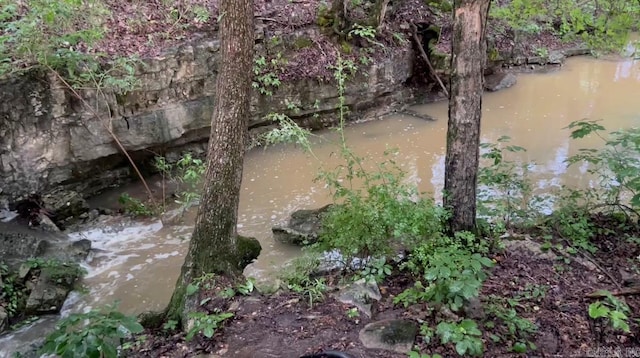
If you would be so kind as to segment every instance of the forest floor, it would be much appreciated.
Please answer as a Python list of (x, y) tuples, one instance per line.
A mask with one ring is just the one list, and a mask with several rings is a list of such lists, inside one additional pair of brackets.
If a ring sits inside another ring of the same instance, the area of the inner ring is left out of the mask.
[[(527, 234), (515, 235), (504, 239), (504, 249), (489, 256), (496, 262), (482, 288), (479, 305), (468, 307), (458, 315), (475, 318), (482, 331), (486, 357), (640, 357), (640, 230), (636, 224), (622, 227), (616, 220), (595, 216), (599, 234), (591, 242), (598, 249), (593, 255), (567, 245), (565, 241), (548, 241), (533, 238)], [(324, 300), (310, 304), (305, 298), (285, 290), (271, 295), (254, 294), (226, 299), (218, 303), (233, 311), (235, 316), (211, 339), (198, 336), (188, 343), (183, 334), (170, 334), (161, 329), (147, 331), (147, 339), (131, 353), (136, 357), (215, 357), (262, 358), (275, 357), (296, 358), (308, 354), (331, 350), (346, 352), (353, 357), (407, 357), (406, 353), (366, 348), (359, 339), (360, 330), (371, 322), (389, 319), (404, 319), (434, 328), (442, 318), (424, 303), (406, 307), (392, 302), (397, 295), (414, 284), (418, 278), (396, 268), (379, 286), (382, 298), (373, 304), (371, 319), (361, 312), (358, 316), (347, 314), (352, 307), (335, 300), (333, 292), (326, 292)], [(609, 290), (619, 300), (628, 304), (630, 334), (615, 330), (605, 318), (593, 319), (588, 315), (589, 305), (604, 298), (590, 298), (599, 290)], [(445, 357), (457, 356), (453, 344), (442, 344), (437, 337), (427, 343), (419, 333), (414, 346), (422, 352), (438, 353)], [(525, 342), (529, 348), (528, 353), (513, 353), (512, 346), (518, 342)], [(338, 285), (340, 279), (330, 275), (328, 282)], [(533, 351), (530, 342), (536, 347)]]

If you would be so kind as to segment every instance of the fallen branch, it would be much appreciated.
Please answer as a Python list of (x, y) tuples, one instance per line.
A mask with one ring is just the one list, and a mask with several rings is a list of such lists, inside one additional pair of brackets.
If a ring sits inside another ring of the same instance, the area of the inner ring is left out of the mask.
[(604, 298), (608, 296), (609, 294), (615, 296), (636, 295), (640, 294), (640, 286), (636, 286), (634, 287), (624, 288), (613, 292), (600, 290), (597, 291), (592, 293), (585, 296), (587, 298)]
[(106, 125), (99, 114), (94, 109), (57, 71), (47, 65), (48, 69), (53, 72), (56, 76), (64, 85), (77, 99), (81, 101), (84, 106), (90, 111), (92, 115), (96, 117), (105, 128), (114, 140), (116, 144), (128, 160), (141, 181), (146, 190), (148, 195), (151, 202), (155, 204), (155, 202), (151, 191), (146, 181), (139, 170), (137, 166), (129, 154), (115, 134), (110, 127)]
[(440, 78), (437, 74), (430, 61), (421, 43), (417, 33), (417, 27), (412, 22), (411, 25), (413, 38), (420, 52), (422, 57), (425, 61), (429, 69), (439, 84), (446, 96), (449, 97), (448, 91), (444, 85)]

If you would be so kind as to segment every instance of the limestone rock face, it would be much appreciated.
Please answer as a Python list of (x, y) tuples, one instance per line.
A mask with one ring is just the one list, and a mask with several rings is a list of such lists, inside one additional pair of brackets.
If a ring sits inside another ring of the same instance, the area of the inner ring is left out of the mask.
[[(60, 187), (78, 192), (81, 196), (91, 195), (118, 183), (131, 175), (128, 163), (115, 142), (111, 131), (138, 163), (151, 159), (153, 152), (160, 148), (162, 152), (178, 151), (188, 145), (201, 144), (208, 140), (214, 103), (213, 96), (219, 60), (219, 40), (204, 39), (177, 47), (160, 56), (144, 60), (146, 65), (138, 67), (137, 76), (140, 86), (124, 95), (104, 91), (104, 96), (97, 98), (95, 91), (87, 90), (81, 93), (87, 102), (97, 109), (99, 118), (73, 98), (56, 77), (36, 72), (0, 80), (0, 157), (0, 203), (6, 201), (13, 202), (35, 192), (45, 195), (55, 188)], [(257, 91), (252, 97), (252, 116), (249, 122), (249, 130), (263, 131), (272, 124), (265, 119), (266, 114), (273, 112), (287, 114), (302, 126), (309, 128), (322, 128), (335, 123), (334, 113), (338, 103), (338, 93), (334, 83), (310, 79), (283, 81), (268, 99)], [(412, 73), (413, 51), (408, 49), (391, 52), (362, 70), (348, 85), (345, 92), (346, 104), (356, 116), (373, 107), (380, 108), (393, 103), (410, 100), (410, 91), (403, 86)], [(287, 103), (297, 103), (298, 112), (287, 108)], [(263, 50), (259, 43), (256, 47), (257, 54)], [(294, 57), (296, 53), (283, 53), (284, 56)], [(258, 31), (264, 31), (264, 26), (257, 25)]]

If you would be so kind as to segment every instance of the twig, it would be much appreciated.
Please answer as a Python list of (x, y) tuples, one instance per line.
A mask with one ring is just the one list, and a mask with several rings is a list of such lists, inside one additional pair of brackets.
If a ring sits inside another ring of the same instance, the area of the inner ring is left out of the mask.
[(61, 76), (59, 72), (47, 65), (47, 68), (55, 74), (57, 78), (61, 80), (65, 87), (70, 90), (75, 97), (80, 100), (85, 107), (96, 117), (105, 128), (114, 140), (118, 147), (126, 157), (143, 184), (151, 202), (155, 204), (155, 200), (154, 199), (151, 191), (146, 181), (139, 170), (137, 166), (129, 154), (115, 134), (104, 122), (101, 117), (77, 91)]
[(621, 290), (623, 288), (620, 284), (613, 276), (609, 271), (605, 269), (600, 265), (592, 258), (583, 252), (581, 251), (577, 251), (581, 253), (581, 256), (585, 258), (593, 264), (604, 274), (608, 277), (617, 288)]
[(601, 291), (603, 290), (599, 290), (585, 296), (587, 298), (602, 298), (607, 297), (609, 293), (610, 294), (614, 296), (635, 295), (640, 294), (640, 286), (634, 286), (636, 287), (623, 288), (617, 291), (609, 292), (610, 291), (604, 292)]
[(446, 96), (449, 97), (448, 91), (433, 67), (421, 43), (417, 33), (417, 27), (412, 22), (411, 25), (413, 38), (419, 50), (429, 69), (434, 76), (441, 87)]

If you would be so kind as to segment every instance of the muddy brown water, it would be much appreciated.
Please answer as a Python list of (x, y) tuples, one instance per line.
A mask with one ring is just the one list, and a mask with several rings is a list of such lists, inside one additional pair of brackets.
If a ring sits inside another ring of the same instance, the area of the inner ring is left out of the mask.
[[(544, 191), (562, 185), (590, 186), (594, 180), (585, 174), (585, 167), (566, 168), (564, 160), (581, 148), (601, 145), (599, 138), (592, 137), (577, 141), (569, 140), (569, 130), (564, 129), (571, 121), (582, 119), (602, 119), (604, 127), (613, 130), (640, 125), (640, 60), (601, 60), (583, 57), (569, 59), (561, 70), (542, 74), (520, 74), (516, 86), (500, 92), (485, 94), (483, 104), (482, 142), (493, 142), (503, 135), (511, 137), (511, 142), (527, 148), (527, 152), (520, 155), (520, 159), (537, 162), (533, 170), (536, 187)], [(159, 220), (131, 221), (116, 219), (99, 224), (95, 228), (72, 234), (73, 238), (87, 238), (93, 241), (96, 252), (86, 266), (89, 272), (84, 282), (89, 292), (83, 295), (73, 294), (65, 306), (64, 313), (86, 310), (119, 300), (119, 309), (129, 314), (161, 309), (166, 305), (173, 289), (188, 245), (187, 238), (192, 231), (195, 213), (194, 208), (185, 214), (182, 224), (164, 225)], [(245, 275), (267, 280), (276, 277), (286, 263), (301, 254), (299, 249), (274, 242), (270, 230), (273, 225), (284, 223), (292, 212), (298, 209), (319, 207), (331, 201), (330, 194), (321, 182), (313, 182), (319, 167), (331, 168), (340, 163), (336, 155), (336, 132), (324, 131), (314, 150), (319, 161), (291, 145), (285, 145), (253, 150), (246, 156), (240, 204), (238, 229), (241, 234), (258, 238), (264, 248), (260, 258), (246, 269)], [(407, 173), (407, 180), (417, 184), (421, 190), (432, 193), (439, 200), (443, 182), (447, 102), (414, 106), (412, 110), (432, 116), (437, 121), (427, 121), (406, 115), (391, 115), (382, 120), (355, 124), (346, 129), (348, 144), (359, 154), (380, 160), (387, 149), (396, 147), (400, 153), (395, 159)], [(0, 357), (40, 335), (45, 328), (32, 327), (0, 338)], [(134, 184), (95, 199), (102, 205), (115, 205), (119, 193), (142, 191), (140, 185)]]

